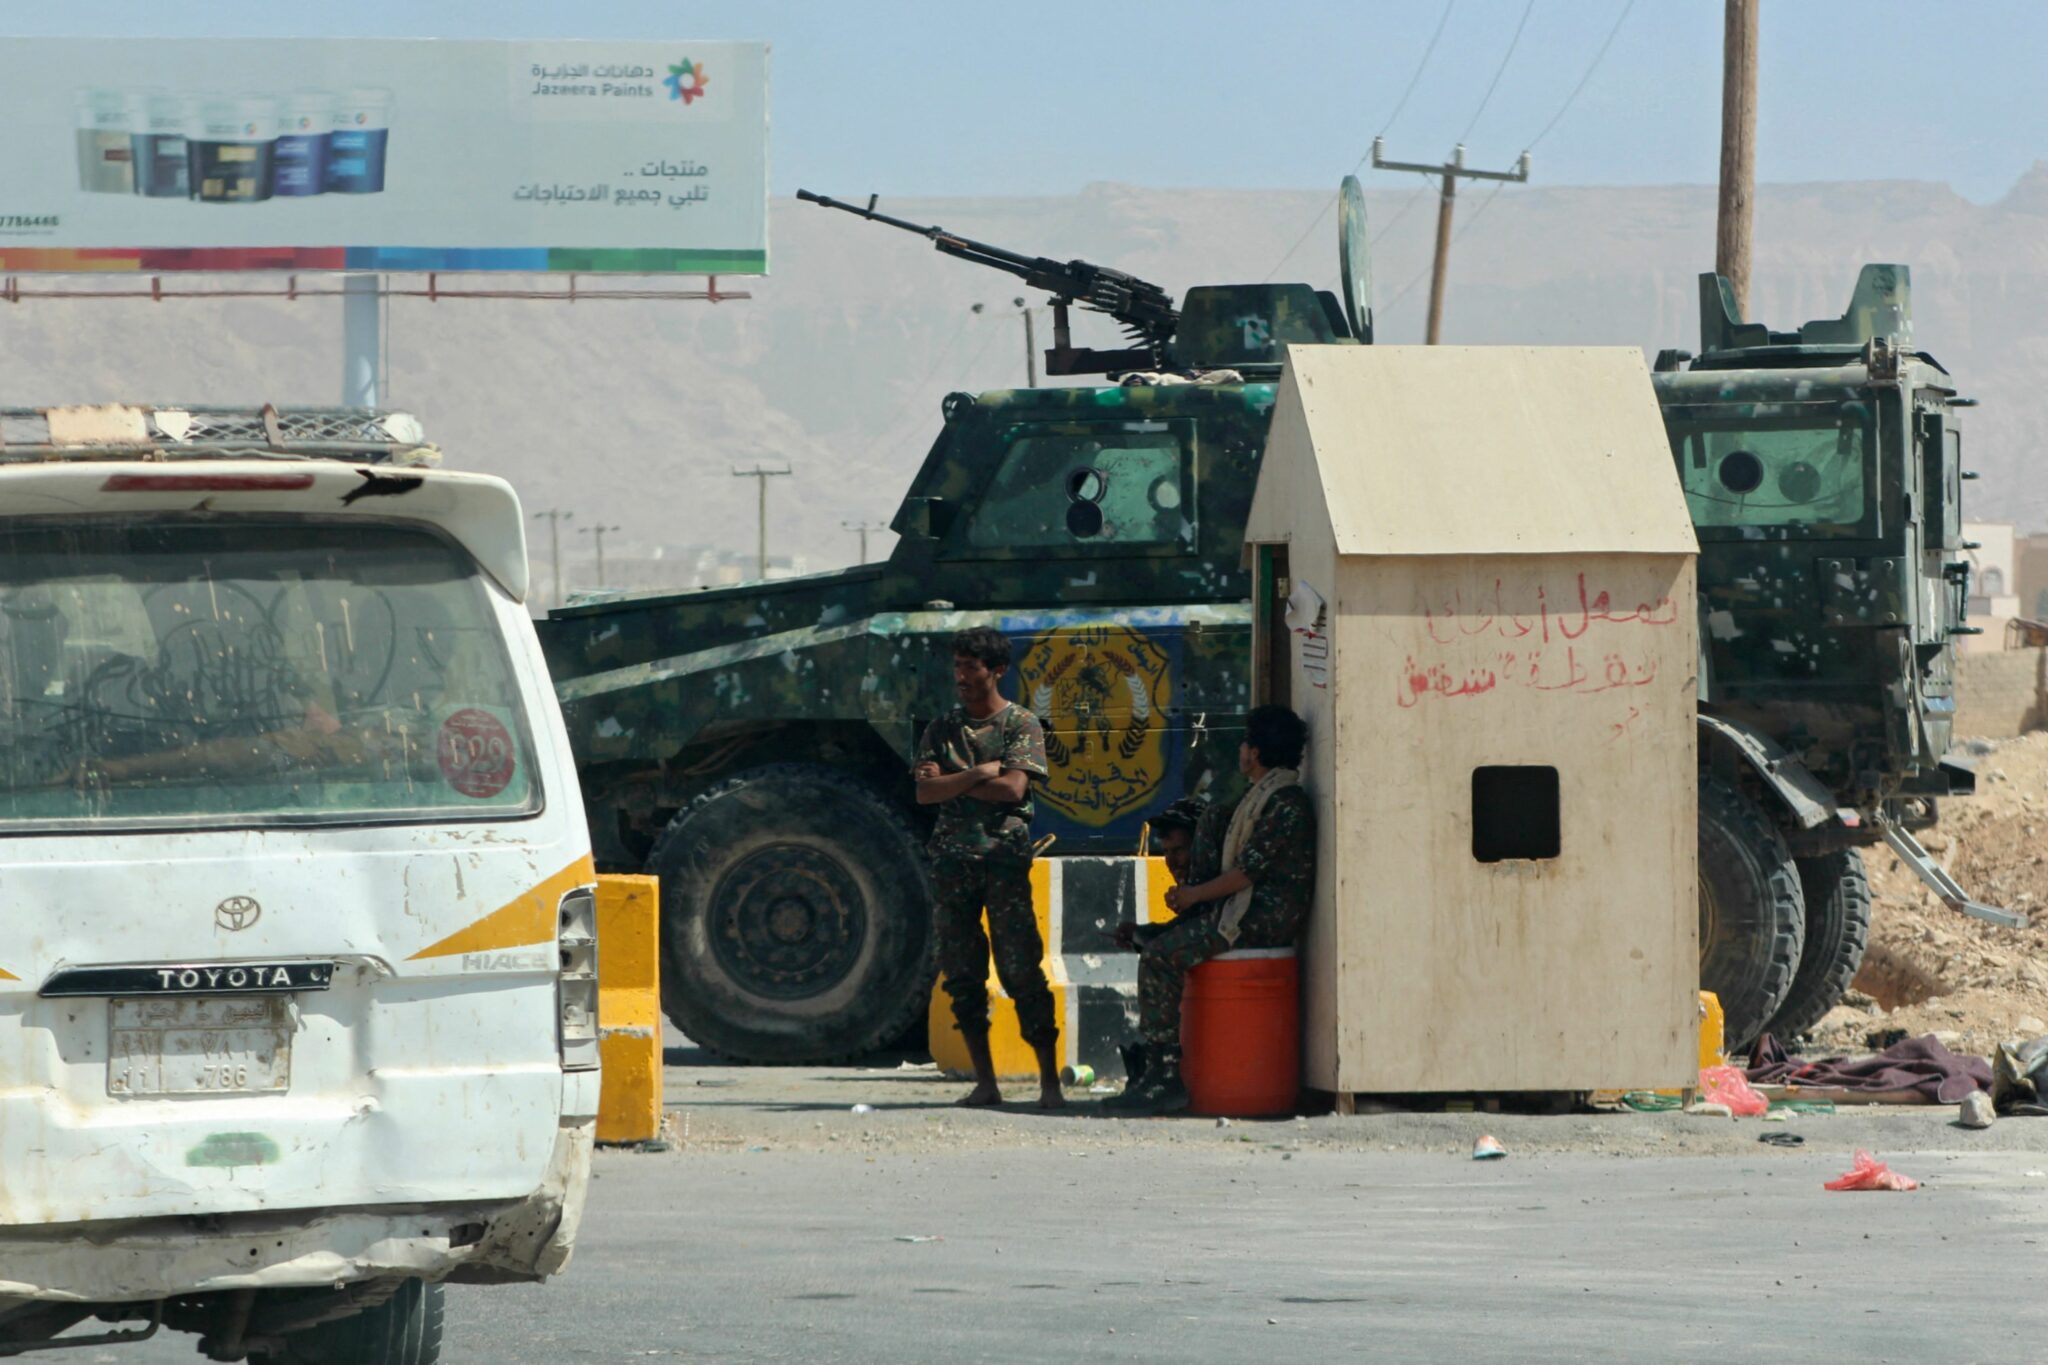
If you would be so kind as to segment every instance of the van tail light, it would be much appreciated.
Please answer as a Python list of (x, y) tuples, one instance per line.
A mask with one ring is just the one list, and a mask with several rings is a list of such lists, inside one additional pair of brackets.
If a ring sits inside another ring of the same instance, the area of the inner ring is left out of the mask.
[(568, 893), (560, 900), (558, 944), (560, 955), (560, 971), (557, 983), (560, 1055), (564, 1071), (596, 1070), (599, 1066), (599, 1029), (595, 893), (590, 889), (578, 889)]

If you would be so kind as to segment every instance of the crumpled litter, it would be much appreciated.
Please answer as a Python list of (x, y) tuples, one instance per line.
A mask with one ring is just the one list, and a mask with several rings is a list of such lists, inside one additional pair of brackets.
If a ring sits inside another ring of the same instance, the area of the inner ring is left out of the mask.
[(1904, 1174), (1892, 1171), (1886, 1164), (1879, 1162), (1867, 1151), (1859, 1149), (1855, 1154), (1853, 1168), (1838, 1179), (1824, 1183), (1824, 1188), (1831, 1191), (1877, 1190), (1891, 1191), (1910, 1191), (1919, 1188), (1920, 1182)]
[(1741, 1117), (1762, 1115), (1769, 1109), (1768, 1101), (1751, 1086), (1742, 1069), (1726, 1065), (1701, 1069), (1700, 1084), (1702, 1097), (1706, 1102), (1726, 1105), (1732, 1115)]

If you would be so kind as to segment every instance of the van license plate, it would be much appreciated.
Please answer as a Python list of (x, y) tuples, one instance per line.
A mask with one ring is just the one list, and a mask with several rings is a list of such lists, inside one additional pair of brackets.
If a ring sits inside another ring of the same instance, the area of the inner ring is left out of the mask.
[(291, 1028), (287, 998), (274, 996), (119, 999), (111, 1000), (107, 1094), (114, 1095), (244, 1094), (286, 1091), (289, 1087)]

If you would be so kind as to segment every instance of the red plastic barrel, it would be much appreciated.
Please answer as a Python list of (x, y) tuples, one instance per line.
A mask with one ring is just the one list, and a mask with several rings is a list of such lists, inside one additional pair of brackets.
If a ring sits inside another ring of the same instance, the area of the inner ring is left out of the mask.
[(1260, 1116), (1292, 1113), (1297, 1101), (1300, 1075), (1299, 976), (1294, 948), (1231, 951), (1202, 963), (1189, 972), (1183, 995), (1181, 1028), (1183, 1077), (1194, 1113), (1215, 1116)]

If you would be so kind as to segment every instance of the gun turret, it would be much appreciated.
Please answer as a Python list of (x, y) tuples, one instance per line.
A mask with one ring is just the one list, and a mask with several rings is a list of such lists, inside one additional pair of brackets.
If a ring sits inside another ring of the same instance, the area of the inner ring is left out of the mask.
[[(876, 195), (862, 207), (799, 189), (797, 199), (842, 211), (928, 238), (940, 252), (1015, 275), (1031, 286), (1050, 292), (1054, 321), (1054, 345), (1044, 353), (1048, 375), (1096, 374), (1128, 369), (1157, 368), (1166, 363), (1166, 349), (1180, 321), (1170, 296), (1160, 287), (1126, 273), (1081, 260), (1059, 262), (1050, 258), (1028, 256), (953, 234), (938, 226), (920, 225), (875, 211)], [(1073, 303), (1109, 315), (1122, 325), (1136, 345), (1122, 351), (1075, 347), (1071, 343), (1067, 308)]]

